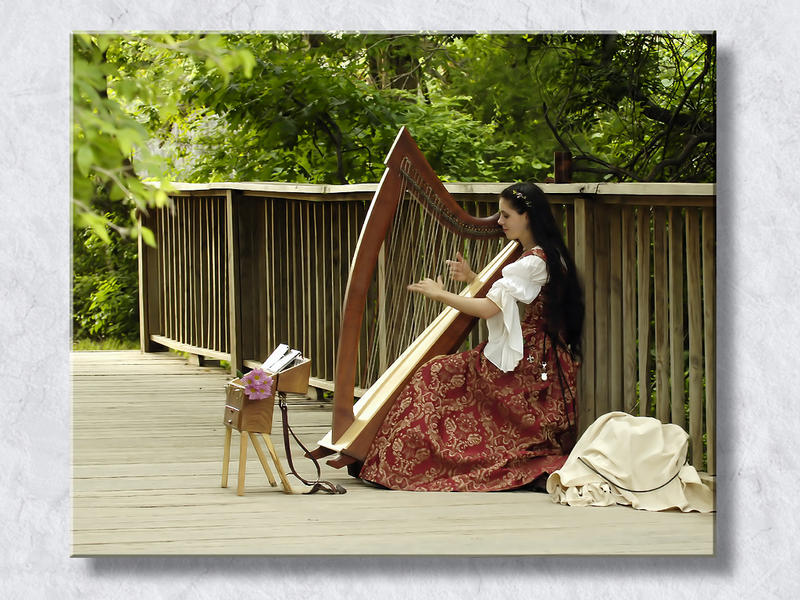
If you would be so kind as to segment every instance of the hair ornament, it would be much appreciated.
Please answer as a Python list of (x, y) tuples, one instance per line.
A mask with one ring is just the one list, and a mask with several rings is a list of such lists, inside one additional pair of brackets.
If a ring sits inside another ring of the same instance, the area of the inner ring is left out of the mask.
[(529, 200), (527, 196), (518, 190), (514, 189), (515, 190), (511, 190), (511, 194), (517, 199), (521, 201), (527, 208), (532, 208), (533, 202)]

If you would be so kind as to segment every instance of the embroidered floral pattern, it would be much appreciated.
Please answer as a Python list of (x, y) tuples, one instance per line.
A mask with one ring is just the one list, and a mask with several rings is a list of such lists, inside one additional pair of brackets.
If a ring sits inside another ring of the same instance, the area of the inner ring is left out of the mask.
[[(360, 477), (394, 489), (425, 491), (495, 491), (523, 486), (544, 473), (552, 473), (563, 465), (571, 448), (569, 439), (574, 440), (575, 416), (571, 400), (576, 395), (577, 365), (565, 350), (556, 351), (549, 342), (544, 345), (543, 296), (541, 292), (528, 307), (522, 320), (525, 356), (534, 360), (522, 360), (514, 371), (504, 373), (483, 356), (483, 344), (467, 352), (434, 358), (419, 368), (392, 407), (368, 451)], [(566, 402), (556, 368), (556, 360), (560, 363), (568, 393)], [(542, 363), (547, 363), (548, 378), (542, 379)], [(544, 259), (539, 248), (532, 251)]]

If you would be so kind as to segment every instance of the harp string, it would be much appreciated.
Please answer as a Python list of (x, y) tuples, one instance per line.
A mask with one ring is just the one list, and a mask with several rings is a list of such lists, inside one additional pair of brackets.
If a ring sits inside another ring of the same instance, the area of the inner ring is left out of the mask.
[[(506, 240), (496, 237), (496, 232), (467, 227), (446, 209), (444, 204), (423, 181), (410, 164), (404, 164), (400, 201), (384, 242), (385, 272), (385, 298), (378, 298), (377, 270), (370, 291), (362, 341), (364, 361), (359, 364), (357, 386), (367, 389), (380, 376), (385, 366), (389, 365), (415, 340), (442, 309), (442, 305), (405, 289), (409, 283), (428, 277), (435, 278), (441, 276), (447, 290), (458, 294), (464, 284), (450, 279), (445, 261), (460, 252), (475, 270), (481, 268), (500, 251)], [(384, 323), (379, 323), (379, 302), (385, 305)], [(380, 344), (385, 344), (386, 364), (381, 364)], [(477, 233), (486, 236), (478, 239), (465, 237), (465, 231), (473, 235)], [(495, 211), (483, 209), (483, 217)]]

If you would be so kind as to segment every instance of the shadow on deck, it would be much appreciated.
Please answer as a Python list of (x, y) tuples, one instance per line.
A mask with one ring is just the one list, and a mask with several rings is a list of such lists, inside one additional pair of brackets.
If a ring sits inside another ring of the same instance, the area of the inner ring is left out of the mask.
[[(296, 495), (283, 494), (280, 487), (271, 487), (251, 447), (248, 459), (245, 496), (236, 496), (237, 461), (232, 456), (229, 488), (220, 488), (225, 428), (222, 423), (225, 384), (230, 376), (220, 368), (192, 366), (175, 354), (144, 354), (137, 351), (73, 352), (73, 518), (72, 555), (76, 556), (182, 554), (349, 555), (612, 555), (624, 554), (709, 555), (714, 551), (714, 515), (676, 512), (649, 513), (625, 507), (577, 508), (554, 505), (547, 495), (528, 492), (472, 493), (420, 493), (377, 490), (323, 464), (323, 477), (348, 488), (347, 495), (299, 495), (304, 488), (290, 475)], [(315, 401), (300, 398), (289, 404), (294, 432), (312, 449), (330, 427), (330, 408)], [(293, 448), (298, 468), (305, 477), (314, 476), (313, 466)], [(273, 439), (281, 461), (284, 455), (279, 427), (280, 413), (276, 410)]]

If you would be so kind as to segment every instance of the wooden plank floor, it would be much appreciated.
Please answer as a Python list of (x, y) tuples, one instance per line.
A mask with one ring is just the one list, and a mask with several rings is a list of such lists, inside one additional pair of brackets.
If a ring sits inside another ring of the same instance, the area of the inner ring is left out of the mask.
[[(160, 554), (377, 555), (435, 554), (440, 555), (490, 555), (713, 554), (714, 515), (676, 512), (651, 513), (620, 506), (584, 508), (566, 507), (552, 503), (547, 495), (528, 492), (478, 493), (420, 493), (377, 490), (323, 464), (323, 476), (347, 487), (347, 495), (287, 495), (269, 485), (251, 445), (248, 451), (245, 497), (236, 496), (238, 433), (234, 433), (228, 489), (220, 488), (224, 433), (222, 418), (227, 373), (219, 368), (192, 366), (175, 354), (143, 354), (137, 351), (73, 352), (73, 556)], [(297, 399), (289, 405), (293, 429), (311, 449), (330, 427), (330, 408), (308, 399)], [(276, 408), (273, 442), (283, 460), (279, 413)], [(306, 478), (314, 475), (310, 460), (297, 459)], [(290, 475), (296, 491), (303, 487)]]

